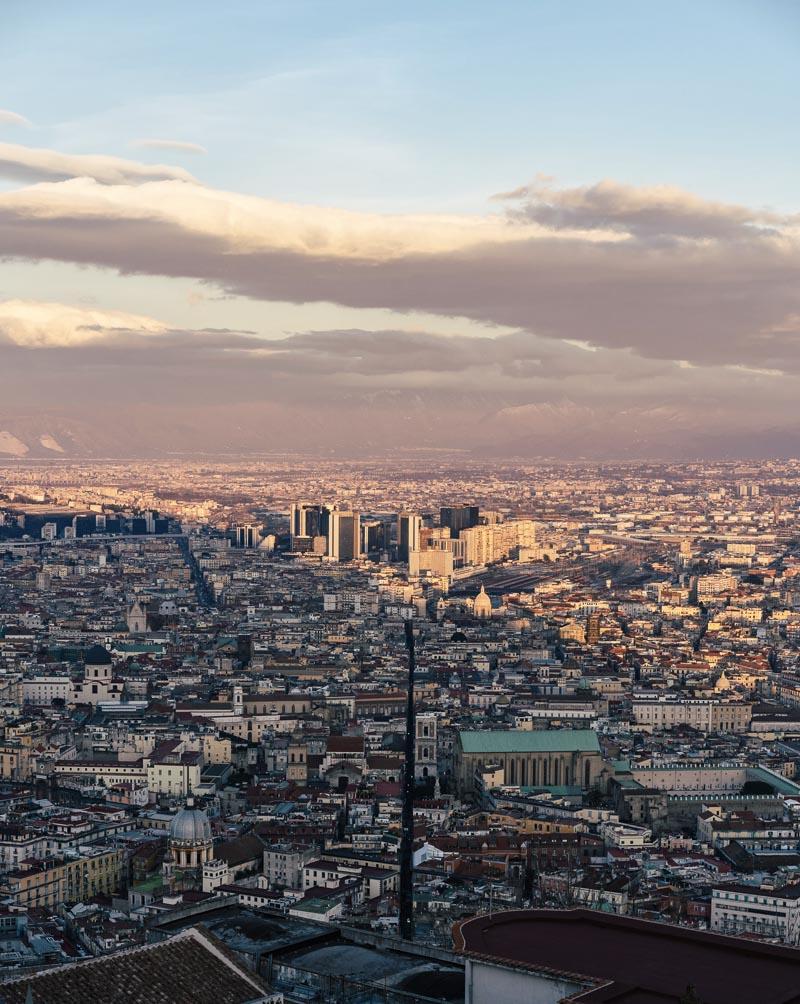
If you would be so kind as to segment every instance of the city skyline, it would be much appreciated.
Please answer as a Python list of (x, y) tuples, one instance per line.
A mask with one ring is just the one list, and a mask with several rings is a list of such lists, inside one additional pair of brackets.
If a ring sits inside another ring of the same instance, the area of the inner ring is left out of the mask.
[(791, 122), (800, 20), (790, 3), (675, 5), (666, 13), (627, 3), (602, 10), (590, 4), (408, 5), (401, 16), (379, 6), (356, 3), (234, 4), (224, 20), (212, 5), (155, 7), (109, 16), (94, 2), (70, 12), (55, 4), (8, 4), (0, 50), (6, 72), (0, 107), (0, 458), (264, 453), (281, 450), (353, 456), (405, 449), (464, 451), (478, 457), (677, 459), (800, 456), (799, 380), (800, 250)]

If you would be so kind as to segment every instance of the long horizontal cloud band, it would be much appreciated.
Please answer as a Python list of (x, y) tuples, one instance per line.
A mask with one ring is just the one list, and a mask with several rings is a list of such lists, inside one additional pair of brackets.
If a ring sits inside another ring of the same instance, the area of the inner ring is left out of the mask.
[(687, 370), (674, 362), (645, 359), (626, 349), (589, 349), (585, 346), (546, 339), (521, 331), (490, 337), (443, 335), (417, 330), (378, 330), (344, 329), (302, 332), (267, 340), (251, 332), (226, 329), (177, 330), (146, 316), (52, 303), (23, 301), (0, 301), (0, 351), (6, 367), (16, 363), (40, 375), (50, 368), (66, 376), (101, 367), (127, 374), (137, 371), (177, 369), (195, 379), (218, 383), (229, 375), (240, 388), (251, 379), (262, 389), (274, 378), (328, 379), (338, 388), (410, 387), (431, 392), (449, 386), (460, 390), (471, 384), (484, 392), (523, 395), (557, 385), (561, 393), (569, 381), (593, 381), (581, 393), (602, 398), (627, 383), (626, 394), (649, 394), (654, 382), (664, 389), (685, 391), (693, 380), (705, 388), (722, 373), (729, 386), (746, 374), (773, 378), (780, 373), (735, 367)]
[(586, 348), (519, 332), (492, 337), (446, 336), (423, 331), (350, 329), (304, 332), (269, 340), (249, 332), (221, 329), (177, 330), (151, 317), (116, 311), (19, 300), (0, 302), (0, 431), (7, 448), (41, 450), (41, 439), (54, 440), (67, 451), (120, 455), (180, 449), (189, 451), (342, 448), (358, 428), (359, 445), (379, 448), (436, 445), (491, 452), (582, 456), (593, 451), (691, 456), (710, 452), (741, 455), (750, 449), (794, 452), (800, 435), (791, 428), (775, 433), (776, 418), (791, 412), (798, 393), (798, 377), (776, 377), (735, 367), (685, 369), (666, 361), (646, 360), (627, 350)]
[(217, 191), (179, 180), (146, 181), (133, 184), (103, 184), (82, 178), (0, 194), (0, 254), (92, 264), (127, 272), (199, 278), (231, 293), (270, 300), (330, 301), (351, 307), (377, 307), (459, 316), (528, 330), (549, 338), (585, 341), (598, 346), (629, 348), (644, 356), (706, 364), (724, 362), (773, 369), (796, 369), (800, 295), (797, 223), (792, 218), (704, 201), (674, 189), (636, 189), (611, 183), (586, 189), (560, 191), (538, 184), (513, 193), (506, 215), (482, 217), (387, 217), (289, 205)]
[(789, 364), (783, 355), (786, 340), (773, 331), (800, 311), (797, 263), (769, 246), (733, 250), (727, 255), (680, 249), (644, 252), (633, 249), (564, 246), (554, 237), (513, 247), (490, 245), (446, 255), (418, 254), (391, 261), (374, 261), (276, 251), (237, 253), (214, 235), (192, 233), (167, 222), (132, 220), (24, 220), (0, 210), (0, 253), (26, 257), (43, 257), (115, 268), (123, 272), (195, 277), (214, 283), (229, 292), (259, 298), (300, 302), (323, 300), (354, 307), (385, 307), (467, 317), (491, 323), (528, 327), (548, 336), (581, 340), (612, 347), (632, 347), (646, 356), (706, 362), (718, 361), (721, 355), (731, 362)]

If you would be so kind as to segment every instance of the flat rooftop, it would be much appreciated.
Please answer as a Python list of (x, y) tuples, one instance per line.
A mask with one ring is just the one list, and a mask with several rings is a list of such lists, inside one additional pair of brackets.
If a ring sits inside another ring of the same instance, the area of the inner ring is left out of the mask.
[(154, 931), (170, 935), (200, 923), (216, 937), (234, 951), (256, 956), (288, 949), (332, 936), (331, 928), (295, 918), (288, 918), (232, 905), (209, 911), (197, 912), (178, 910), (176, 918), (166, 913), (163, 922), (151, 925)]
[(396, 950), (341, 942), (305, 949), (282, 958), (280, 963), (325, 976), (342, 977), (366, 983), (378, 982), (382, 985), (428, 997), (442, 998), (449, 1001), (464, 1001), (464, 969), (432, 961), (428, 961)]
[(456, 950), (499, 963), (599, 980), (601, 985), (575, 999), (597, 1002), (623, 1001), (627, 1004), (651, 1004), (655, 1001), (677, 1004), (691, 983), (703, 1004), (797, 1004), (800, 1000), (800, 950), (770, 945), (748, 939), (723, 936), (664, 924), (581, 909), (567, 910), (520, 910), (476, 917), (462, 923), (455, 929)]

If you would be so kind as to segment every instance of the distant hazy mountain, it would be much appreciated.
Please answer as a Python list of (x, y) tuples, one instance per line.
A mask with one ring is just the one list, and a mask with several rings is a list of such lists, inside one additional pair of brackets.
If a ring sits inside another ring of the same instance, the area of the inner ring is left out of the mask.
[(485, 400), (457, 393), (446, 396), (391, 391), (293, 407), (264, 402), (216, 406), (211, 402), (191, 408), (166, 405), (130, 406), (124, 408), (76, 406), (73, 414), (52, 412), (22, 415), (0, 412), (0, 458), (162, 457), (197, 454), (240, 454), (282, 451), (352, 456), (395, 450), (431, 449), (458, 450), (478, 456), (550, 457), (567, 459), (712, 458), (800, 456), (800, 425), (743, 431), (712, 415), (699, 429), (695, 415), (666, 404), (612, 411), (564, 401), (529, 404), (501, 403), (488, 394)]

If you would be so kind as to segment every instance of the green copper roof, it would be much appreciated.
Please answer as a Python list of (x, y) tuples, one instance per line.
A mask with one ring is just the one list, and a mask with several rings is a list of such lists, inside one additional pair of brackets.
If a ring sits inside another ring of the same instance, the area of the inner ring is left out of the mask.
[(747, 768), (746, 776), (748, 781), (762, 781), (773, 786), (777, 793), (797, 798), (800, 794), (800, 786), (795, 782), (778, 774), (777, 772), (760, 766)]
[(526, 795), (544, 792), (556, 797), (581, 796), (582, 790), (579, 786), (567, 785), (539, 785), (537, 786), (523, 786), (519, 789), (521, 794)]
[(501, 754), (543, 752), (576, 752), (599, 753), (600, 749), (597, 734), (591, 730), (578, 730), (565, 729), (525, 731), (516, 730), (496, 731), (463, 731), (459, 735), (462, 750), (466, 753), (487, 754)]

